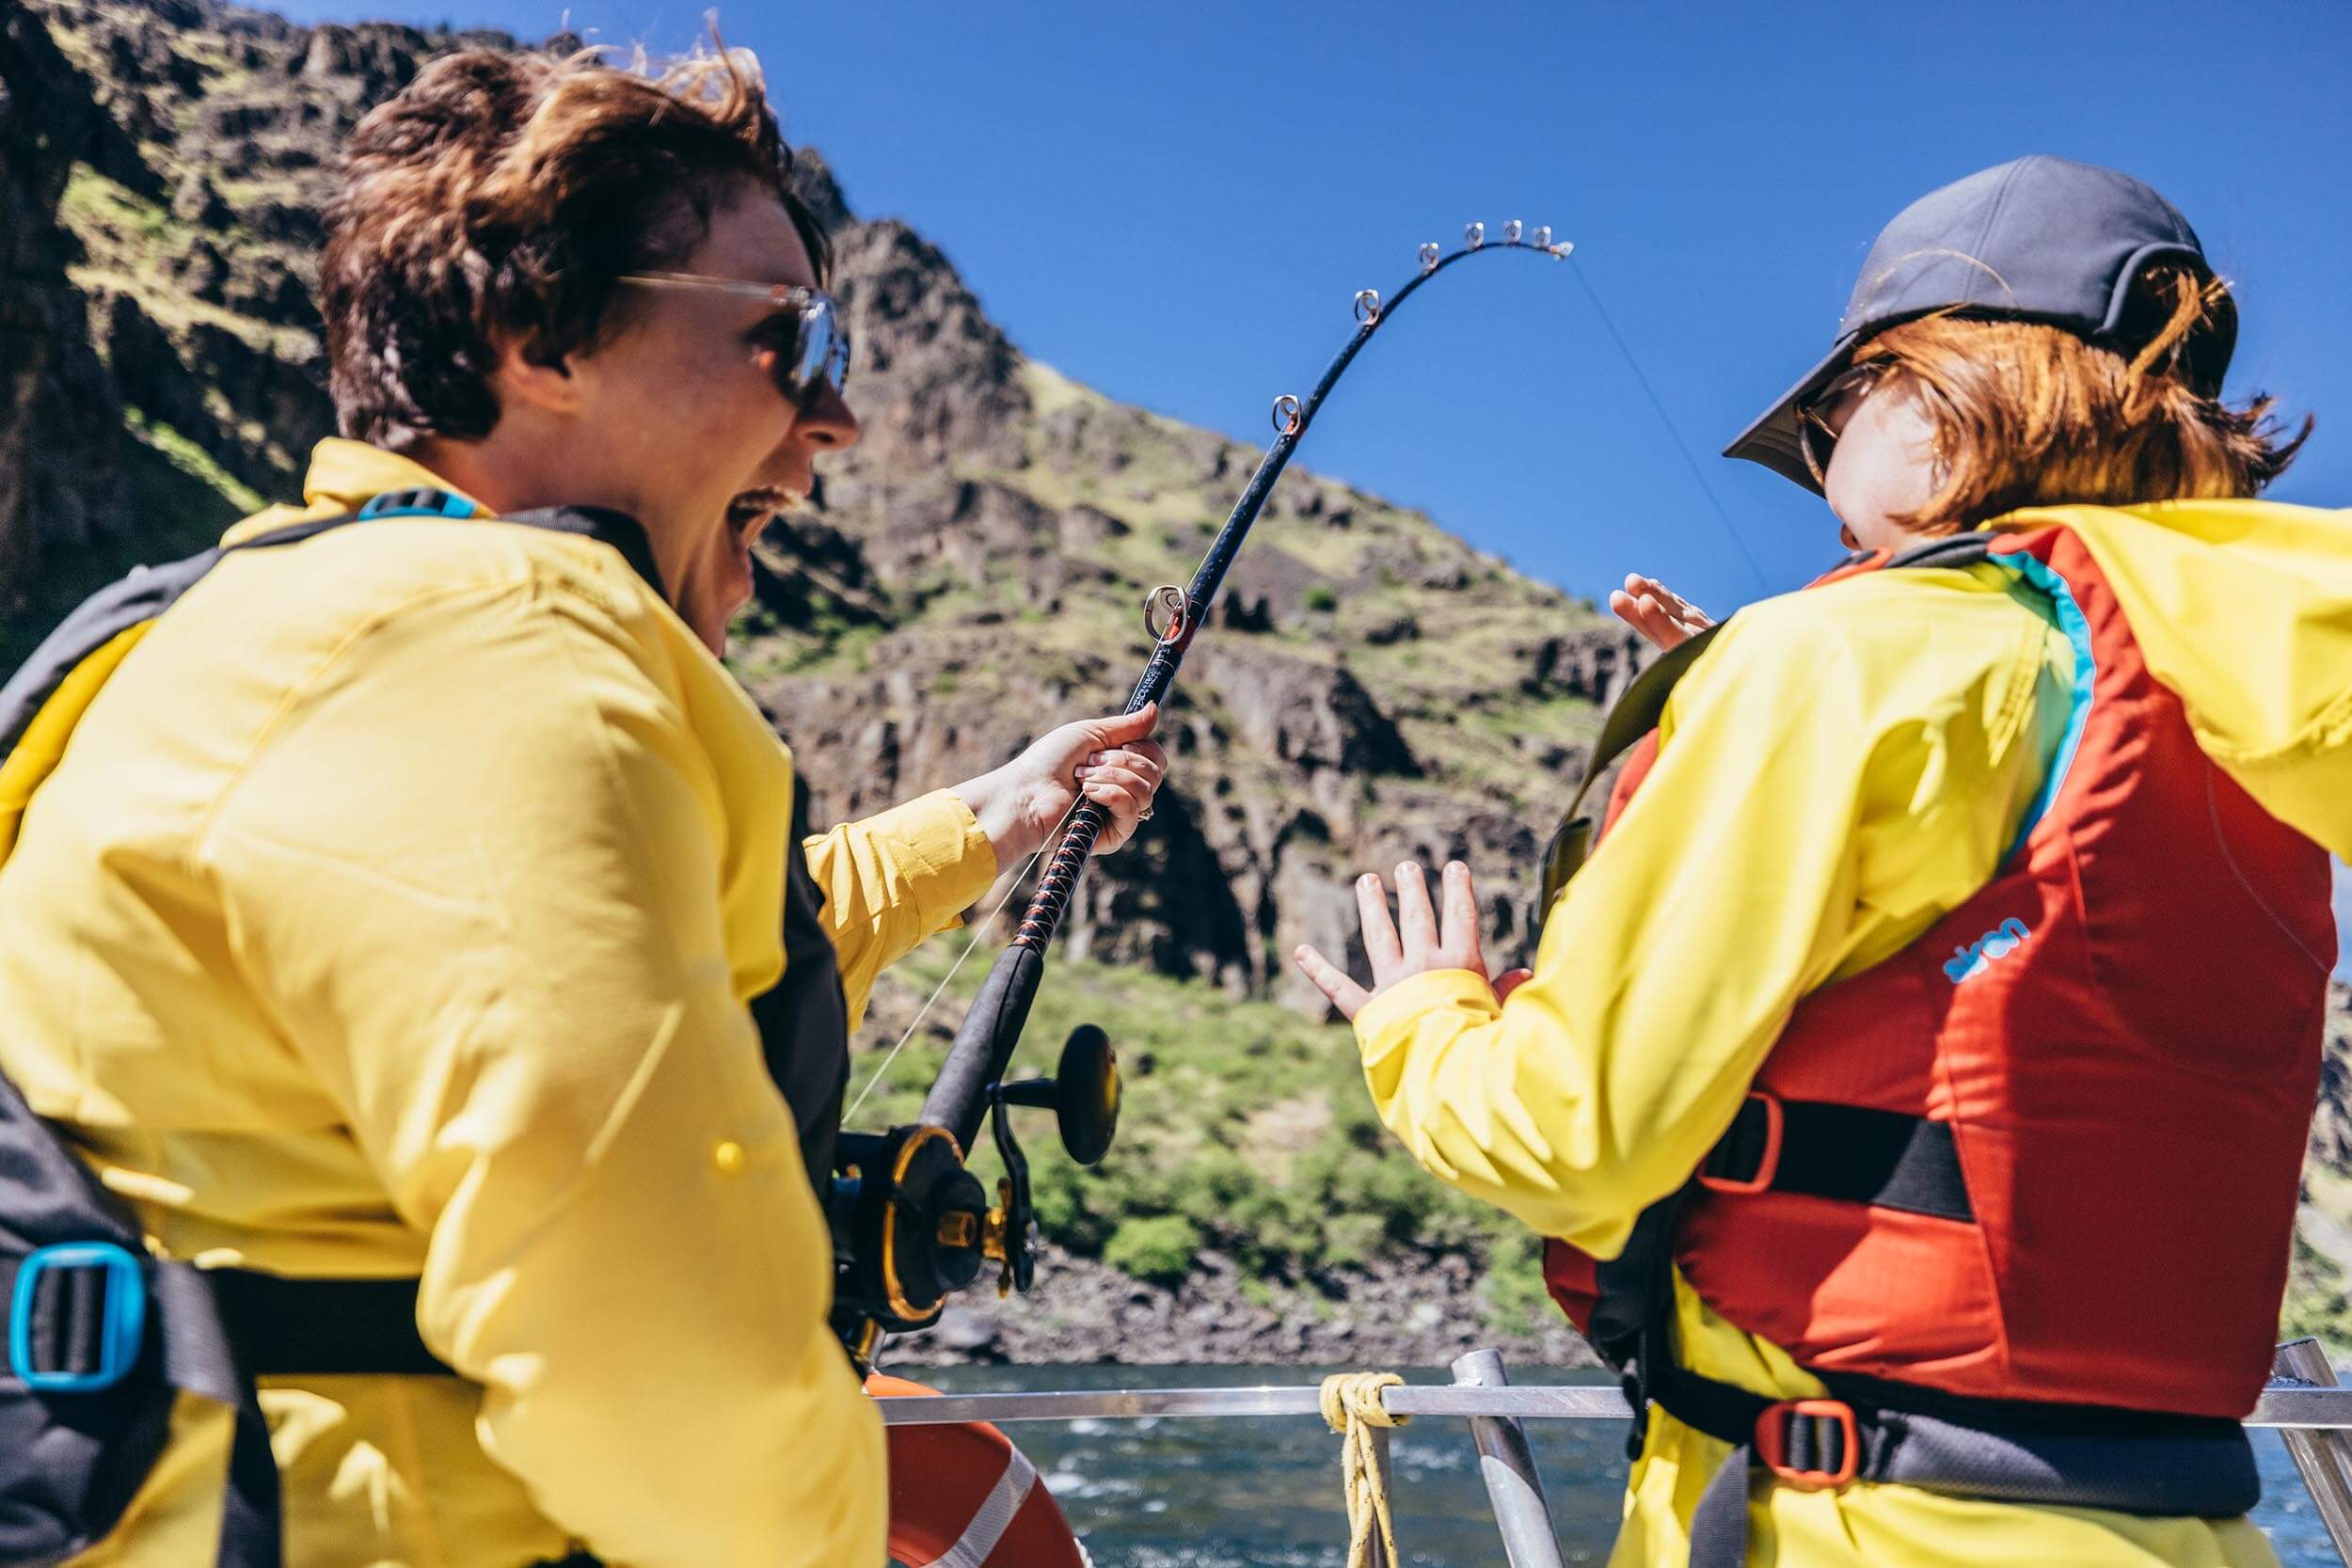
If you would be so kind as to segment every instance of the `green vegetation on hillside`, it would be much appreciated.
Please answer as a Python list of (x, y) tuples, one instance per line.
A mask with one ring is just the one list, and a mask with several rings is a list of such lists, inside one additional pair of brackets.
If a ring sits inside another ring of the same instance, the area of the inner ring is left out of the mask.
[(2305, 1337), (2317, 1338), (2340, 1354), (2352, 1349), (2352, 1299), (2347, 1299), (2345, 1272), (2336, 1259), (2298, 1234), (2295, 1240), (2287, 1296), (2280, 1328), (2280, 1340)]
[[(1377, 1122), (1365, 1089), (1351, 1031), (1271, 1004), (1232, 1000), (1211, 984), (1057, 957), (1042, 987), (1010, 1078), (1050, 1072), (1063, 1039), (1080, 1022), (1100, 1023), (1116, 1044), (1126, 1094), (1118, 1140), (1099, 1167), (1080, 1168), (1062, 1152), (1048, 1112), (1019, 1112), (1016, 1129), (1029, 1157), (1041, 1229), (1059, 1244), (1148, 1280), (1182, 1278), (1196, 1245), (1231, 1253), (1247, 1275), (1311, 1285), (1399, 1246), (1466, 1251), (1486, 1270), (1480, 1295), (1498, 1322), (1526, 1322), (1542, 1305), (1534, 1243), (1513, 1220), (1428, 1178)], [(869, 1131), (911, 1118), (946, 1053), (935, 1017), (892, 1066), (884, 1088), (866, 1103), (854, 1124)], [(893, 972), (905, 1006), (885, 1009), (900, 1028), (914, 998), (930, 994), (966, 938), (961, 932), (935, 940)], [(950, 983), (951, 1018), (977, 988), (994, 950), (984, 944)], [(991, 1188), (1000, 1168), (984, 1134), (973, 1166)], [(853, 1063), (853, 1085), (863, 1087), (881, 1055), (866, 1050)]]

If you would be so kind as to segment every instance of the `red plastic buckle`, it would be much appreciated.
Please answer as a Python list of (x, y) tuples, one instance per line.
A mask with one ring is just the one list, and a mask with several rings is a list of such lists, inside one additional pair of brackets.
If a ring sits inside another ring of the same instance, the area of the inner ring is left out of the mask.
[[(1779, 1481), (1808, 1489), (1835, 1489), (1852, 1481), (1858, 1471), (1861, 1450), (1858, 1423), (1853, 1408), (1840, 1400), (1802, 1400), (1773, 1403), (1758, 1416), (1754, 1432), (1754, 1449), (1758, 1457)], [(1836, 1469), (1798, 1468), (1788, 1464), (1788, 1429), (1796, 1419), (1826, 1419), (1835, 1421), (1842, 1447)]]
[(1703, 1164), (1697, 1176), (1699, 1184), (1712, 1191), (1743, 1195), (1760, 1193), (1769, 1189), (1776, 1176), (1782, 1151), (1785, 1121), (1784, 1110), (1779, 1098), (1766, 1091), (1752, 1090), (1747, 1099), (1762, 1103), (1765, 1109), (1766, 1137), (1764, 1151), (1753, 1175), (1744, 1179), (1709, 1175)]

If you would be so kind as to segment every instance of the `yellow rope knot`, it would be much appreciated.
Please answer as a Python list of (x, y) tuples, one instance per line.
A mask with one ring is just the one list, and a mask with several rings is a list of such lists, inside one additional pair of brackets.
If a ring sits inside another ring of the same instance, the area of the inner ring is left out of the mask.
[(1401, 1375), (1391, 1372), (1336, 1373), (1323, 1380), (1320, 1392), (1321, 1412), (1330, 1430), (1343, 1435), (1342, 1468), (1350, 1535), (1347, 1568), (1367, 1568), (1373, 1531), (1376, 1526), (1384, 1561), (1392, 1568), (1399, 1562), (1394, 1541), (1387, 1482), (1385, 1444), (1375, 1437), (1375, 1429), (1403, 1428), (1410, 1418), (1390, 1413), (1382, 1403), (1381, 1389), (1405, 1384)]

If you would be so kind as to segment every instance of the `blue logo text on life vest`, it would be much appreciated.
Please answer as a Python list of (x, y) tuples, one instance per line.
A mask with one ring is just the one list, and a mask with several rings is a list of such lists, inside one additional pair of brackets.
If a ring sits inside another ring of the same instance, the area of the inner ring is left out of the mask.
[(1992, 961), (2006, 958), (2031, 935), (2022, 920), (2010, 916), (1996, 929), (1987, 933), (1972, 944), (1955, 949), (1954, 957), (1943, 966), (1945, 974), (1956, 985), (1984, 973)]

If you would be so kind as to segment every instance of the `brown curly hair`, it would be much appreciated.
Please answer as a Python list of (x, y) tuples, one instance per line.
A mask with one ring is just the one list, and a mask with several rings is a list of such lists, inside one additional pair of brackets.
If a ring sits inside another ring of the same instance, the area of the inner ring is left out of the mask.
[(1919, 399), (1932, 427), (1938, 490), (1929, 503), (1898, 522), (1924, 534), (1971, 528), (2018, 508), (2069, 503), (2122, 505), (2173, 499), (2249, 497), (2283, 472), (2312, 428), (2309, 416), (2290, 436), (2272, 417), (2276, 400), (2259, 395), (2235, 408), (2221, 402), (2192, 370), (2192, 346), (2234, 312), (2224, 283), (2176, 266), (2159, 265), (2136, 280), (2123, 341), (2145, 344), (2130, 356), (2047, 324), (1941, 312), (1894, 325), (1861, 344), (1852, 357), (1856, 368), (1901, 380)]
[(605, 66), (589, 51), (565, 57), (474, 48), (433, 61), (405, 90), (370, 113), (352, 133), (342, 187), (327, 208), (321, 290), (332, 398), (342, 435), (397, 451), (426, 436), (470, 440), (488, 434), (501, 414), (489, 379), (502, 343), (519, 342), (541, 364), (594, 347), (628, 320), (634, 303), (615, 280), (625, 273), (677, 267), (703, 239), (712, 217), (748, 189), (778, 198), (807, 247), (821, 283), (831, 259), (821, 228), (788, 185), (791, 159), (750, 58), (721, 48), (655, 78)]

